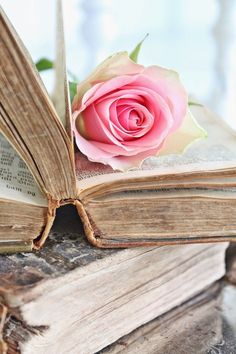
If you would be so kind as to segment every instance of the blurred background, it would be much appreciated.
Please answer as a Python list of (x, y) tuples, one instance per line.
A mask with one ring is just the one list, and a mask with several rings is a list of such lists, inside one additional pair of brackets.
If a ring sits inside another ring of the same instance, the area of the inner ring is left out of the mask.
[[(102, 60), (114, 52), (125, 50), (131, 51), (140, 40), (149, 32), (149, 36), (144, 42), (138, 62), (146, 65), (157, 64), (174, 69), (178, 71), (189, 93), (193, 95), (196, 99), (206, 104), (213, 110), (224, 118), (230, 125), (236, 129), (236, 0), (112, 0), (63, 0), (67, 51), (67, 62), (69, 70), (82, 79)], [(20, 35), (35, 61), (42, 57), (54, 58), (55, 18), (55, 0), (1, 0), (1, 4)], [(42, 75), (49, 91), (53, 88), (53, 74), (48, 72)]]

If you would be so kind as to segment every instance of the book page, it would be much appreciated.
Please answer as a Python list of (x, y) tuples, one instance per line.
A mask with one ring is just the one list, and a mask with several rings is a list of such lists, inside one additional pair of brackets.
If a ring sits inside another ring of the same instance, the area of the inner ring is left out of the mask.
[(130, 179), (136, 177), (141, 177), (167, 174), (172, 173), (181, 173), (195, 171), (208, 171), (219, 169), (227, 169), (236, 168), (236, 133), (217, 117), (213, 114), (203, 107), (194, 107), (192, 111), (200, 125), (204, 127), (208, 133), (208, 137), (198, 141), (189, 146), (183, 154), (168, 155), (159, 157), (152, 157), (145, 160), (140, 169), (136, 169), (126, 172), (113, 171), (111, 167), (102, 164), (91, 162), (84, 156), (80, 152), (76, 152), (75, 158), (77, 177), (79, 181), (79, 188), (84, 189), (89, 188), (94, 185), (122, 179)]
[(46, 197), (42, 194), (35, 181), (31, 173), (26, 165), (13, 148), (8, 142), (2, 134), (0, 134), (0, 198), (18, 201), (31, 204), (43, 206), (47, 206), (47, 201)]
[(12, 144), (29, 167), (41, 189), (50, 195), (53, 199), (57, 200), (73, 198), (77, 197), (76, 177), (74, 167), (74, 156), (71, 141), (60, 120), (57, 113), (29, 54), (14, 28), (1, 8), (0, 9), (0, 44), (1, 48), (0, 63), (1, 68), (0, 73), (1, 90), (0, 91), (0, 130)]
[(119, 200), (121, 201), (127, 199), (138, 200), (162, 198), (165, 199), (171, 198), (169, 199), (173, 200), (173, 198), (187, 198), (198, 197), (218, 199), (222, 198), (223, 199), (236, 199), (236, 187), (216, 189), (200, 187), (198, 188), (167, 188), (144, 190), (128, 190), (120, 192), (112, 193), (107, 195), (103, 195), (95, 199), (98, 201), (115, 201)]
[(56, 49), (55, 72), (55, 76), (54, 91), (52, 96), (53, 102), (59, 117), (69, 136), (72, 142), (71, 114), (71, 109), (69, 91), (67, 74), (66, 61), (66, 54), (64, 32), (63, 16), (62, 7), (62, 0), (57, 0), (56, 19)]

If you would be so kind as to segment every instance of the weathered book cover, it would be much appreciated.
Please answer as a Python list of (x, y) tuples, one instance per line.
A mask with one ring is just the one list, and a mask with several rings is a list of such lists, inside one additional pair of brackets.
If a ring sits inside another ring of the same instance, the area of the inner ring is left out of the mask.
[(38, 354), (59, 352), (64, 353), (73, 352), (74, 345), (80, 353), (89, 354), (98, 351), (147, 322), (179, 305), (198, 293), (223, 276), (225, 271), (225, 243), (156, 247), (130, 249), (104, 250), (95, 248), (88, 244), (75, 211), (69, 207), (60, 209), (61, 214), (49, 239), (48, 246), (36, 253), (24, 253), (0, 257), (0, 283), (2, 347), (7, 344), (10, 353)]

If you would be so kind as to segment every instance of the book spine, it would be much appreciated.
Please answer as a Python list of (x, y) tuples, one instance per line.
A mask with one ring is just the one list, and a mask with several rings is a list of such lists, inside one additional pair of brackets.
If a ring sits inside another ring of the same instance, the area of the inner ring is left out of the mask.
[(45, 242), (48, 236), (54, 222), (56, 215), (56, 209), (60, 207), (61, 204), (59, 200), (54, 200), (49, 194), (48, 196), (48, 206), (47, 219), (45, 227), (42, 233), (38, 238), (33, 241), (33, 249), (37, 250), (41, 249)]
[(102, 247), (101, 241), (99, 237), (98, 238), (95, 236), (96, 232), (96, 225), (92, 225), (91, 221), (81, 201), (77, 200), (74, 200), (73, 203), (76, 207), (78, 213), (81, 219), (83, 226), (85, 234), (89, 242), (93, 245), (97, 247)]

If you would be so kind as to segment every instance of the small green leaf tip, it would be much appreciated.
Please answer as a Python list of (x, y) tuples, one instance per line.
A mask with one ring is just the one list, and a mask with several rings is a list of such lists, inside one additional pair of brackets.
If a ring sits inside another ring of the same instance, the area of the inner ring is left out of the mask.
[(191, 101), (189, 101), (188, 104), (190, 106), (198, 106), (203, 107), (203, 105), (199, 103)]
[(138, 43), (134, 49), (130, 54), (129, 56), (131, 60), (132, 60), (137, 63), (138, 59), (138, 56), (142, 45), (145, 40), (149, 35), (149, 33), (147, 33), (143, 39)]
[(69, 82), (69, 90), (71, 103), (73, 100), (73, 99), (77, 92), (77, 83), (75, 82)]
[(54, 65), (53, 61), (49, 60), (51, 59), (45, 58), (41, 58), (41, 59), (37, 61), (35, 65), (36, 65), (36, 67), (39, 72), (42, 71), (52, 69)]

